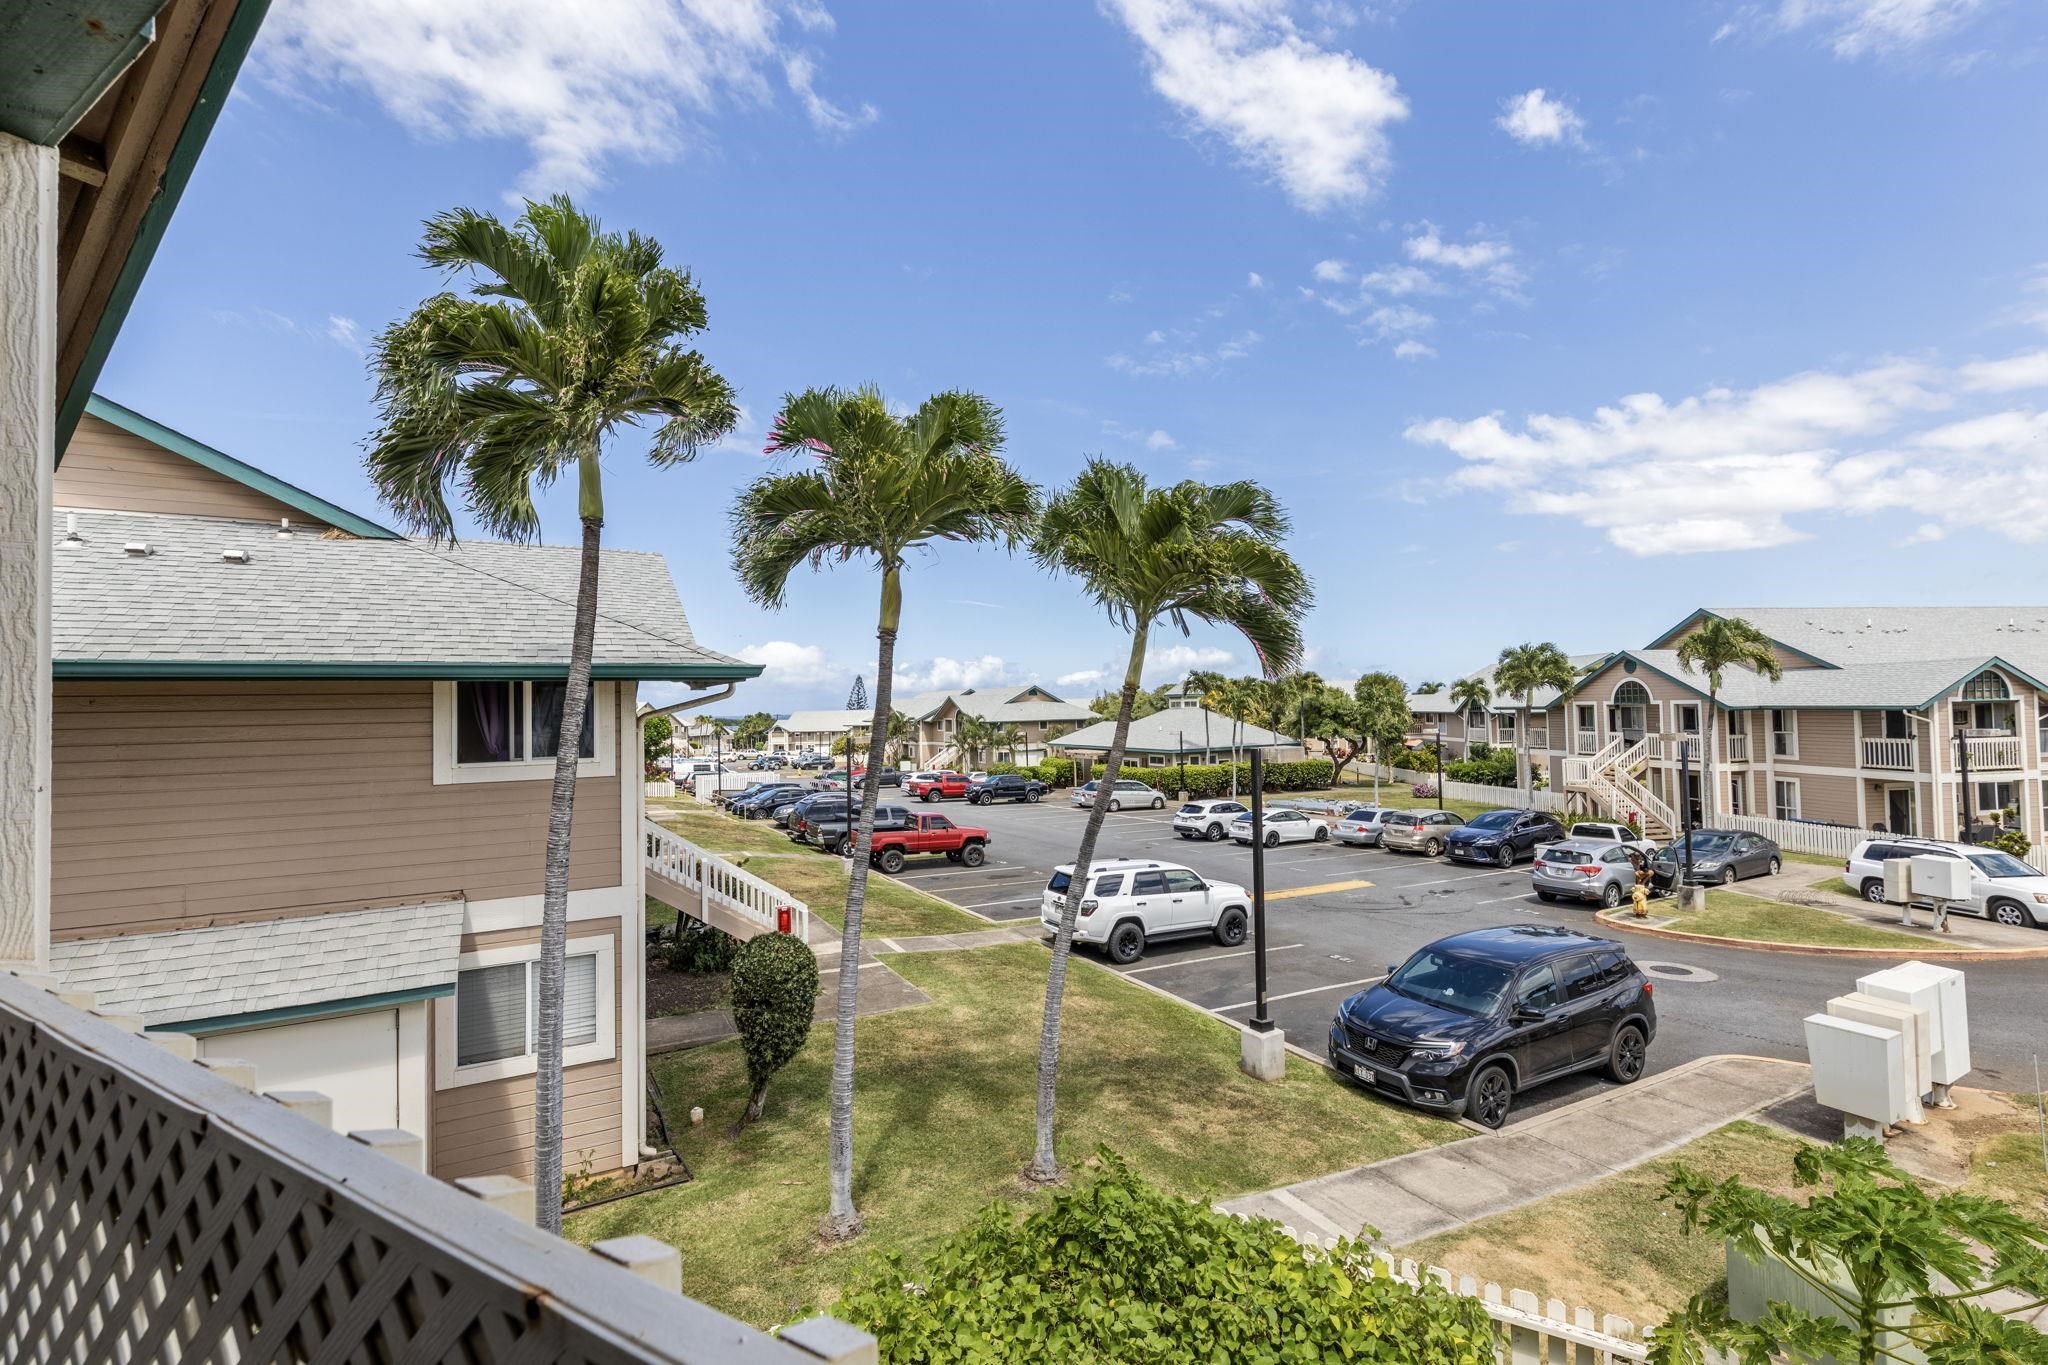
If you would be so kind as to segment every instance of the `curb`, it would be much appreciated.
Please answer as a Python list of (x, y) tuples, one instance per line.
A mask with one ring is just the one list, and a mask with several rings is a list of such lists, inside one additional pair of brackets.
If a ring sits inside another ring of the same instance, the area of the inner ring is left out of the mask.
[(2008, 949), (1946, 949), (1931, 947), (1909, 952), (1906, 948), (1836, 947), (1782, 943), (1689, 933), (1677, 930), (1636, 925), (1630, 917), (1603, 910), (1595, 913), (1595, 921), (1610, 928), (1651, 937), (1752, 951), (1808, 956), (1839, 957), (1854, 959), (1894, 959), (1903, 956), (1938, 962), (2024, 961), (2048, 959), (2048, 946)]

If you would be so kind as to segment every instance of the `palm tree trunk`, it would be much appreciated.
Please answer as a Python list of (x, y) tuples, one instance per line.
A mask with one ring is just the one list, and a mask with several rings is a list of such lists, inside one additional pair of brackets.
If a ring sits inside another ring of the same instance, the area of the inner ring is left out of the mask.
[[(838, 1241), (858, 1235), (862, 1226), (852, 1198), (854, 1061), (862, 922), (887, 726), (870, 726), (866, 772), (862, 785), (842, 928), (835, 1007), (835, 1037), (831, 1080), (829, 1137), (830, 1209), (820, 1231), (827, 1240)], [(876, 684), (872, 699), (875, 715), (889, 715), (893, 690), (893, 658), (901, 612), (900, 566), (885, 564), (879, 616)]]
[(1054, 1122), (1062, 1005), (1073, 936), (1080, 905), (1090, 881), (1089, 870), (1125, 752), (1149, 634), (1149, 620), (1136, 628), (1116, 721), (1097, 793), (1088, 815), (1054, 941), (1046, 989), (1038, 1064), (1035, 1153), (1024, 1173), (1026, 1179), (1040, 1183), (1056, 1182), (1061, 1173), (1054, 1149)]
[(571, 648), (551, 794), (545, 857), (536, 1026), (535, 1121), (533, 1165), (536, 1227), (558, 1235), (561, 1231), (563, 1164), (563, 1010), (571, 833), (580, 743), (591, 691), (590, 678), (599, 583), (602, 512), (589, 513), (590, 488), (586, 488), (578, 585)]
[(1715, 823), (1717, 790), (1714, 785), (1714, 757), (1715, 741), (1720, 733), (1718, 707), (1718, 688), (1710, 682), (1710, 701), (1707, 731), (1702, 737), (1703, 797), (1702, 822), (1711, 827)]
[(1524, 693), (1519, 711), (1517, 740), (1518, 770), (1518, 786), (1524, 797), (1523, 804), (1527, 806), (1533, 804), (1533, 786), (1528, 745), (1529, 736), (1527, 723), (1528, 713), (1528, 694)]

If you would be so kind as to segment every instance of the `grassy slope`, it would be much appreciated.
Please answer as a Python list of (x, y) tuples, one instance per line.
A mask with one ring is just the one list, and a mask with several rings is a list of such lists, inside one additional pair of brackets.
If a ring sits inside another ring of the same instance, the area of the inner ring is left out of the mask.
[[(826, 1098), (832, 1038), (830, 1028), (815, 1028), (803, 1052), (774, 1082), (764, 1120), (733, 1142), (725, 1137), (745, 1095), (743, 1061), (732, 1043), (655, 1060), (682, 1151), (699, 1178), (694, 1183), (576, 1215), (569, 1232), (584, 1241), (642, 1231), (684, 1247), (684, 1292), (759, 1324), (786, 1321), (805, 1307), (821, 1307), (869, 1250), (927, 1248), (995, 1198), (1028, 1199), (1016, 1176), (1031, 1152), (1037, 1035), (1047, 957), (1036, 945), (890, 958), (890, 965), (932, 995), (934, 1003), (861, 1021), (856, 1099), (856, 1199), (869, 1228), (856, 1246), (826, 1251), (813, 1235), (826, 1206)], [(1187, 1194), (1233, 1195), (1460, 1137), (1455, 1126), (1379, 1102), (1339, 1083), (1320, 1067), (1296, 1060), (1282, 1083), (1262, 1084), (1240, 1074), (1235, 1030), (1078, 960), (1069, 983), (1063, 1040), (1060, 1138), (1063, 1161), (1085, 1161), (1099, 1144), (1111, 1144), (1148, 1176)], [(692, 1130), (685, 1115), (692, 1104), (705, 1107), (708, 1122)]]
[(1869, 926), (1831, 912), (1719, 890), (1709, 890), (1707, 910), (1680, 917), (1670, 928), (1690, 933), (1809, 946), (1891, 948), (1912, 951), (1924, 945), (1925, 939)]

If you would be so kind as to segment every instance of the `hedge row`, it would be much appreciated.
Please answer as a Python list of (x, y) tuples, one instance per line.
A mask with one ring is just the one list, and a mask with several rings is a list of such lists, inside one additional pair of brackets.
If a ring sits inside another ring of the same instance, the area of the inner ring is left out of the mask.
[[(1250, 788), (1251, 763), (1207, 765), (1170, 763), (1164, 767), (1147, 767), (1126, 761), (1121, 772), (1125, 779), (1145, 781), (1170, 793), (1186, 788), (1192, 797), (1228, 796), (1233, 790), (1233, 768), (1236, 774), (1235, 789), (1241, 792)], [(1266, 791), (1301, 791), (1326, 789), (1334, 782), (1335, 764), (1329, 758), (1264, 764)], [(1015, 773), (1038, 779), (1057, 789), (1073, 785), (1076, 763), (1068, 758), (1051, 758), (1037, 765), (990, 764), (987, 770), (993, 774)], [(1100, 776), (1100, 763), (1093, 766)]]

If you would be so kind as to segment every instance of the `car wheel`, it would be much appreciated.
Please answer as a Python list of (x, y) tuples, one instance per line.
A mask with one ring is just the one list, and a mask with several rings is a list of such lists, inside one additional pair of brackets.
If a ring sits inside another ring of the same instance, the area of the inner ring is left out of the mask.
[(839, 856), (843, 857), (850, 856), (856, 846), (853, 837), (849, 835), (841, 838), (832, 851)]
[(1312, 837), (1314, 842), (1327, 842), (1329, 838), (1329, 832), (1327, 827), (1318, 825)]
[(1141, 928), (1135, 923), (1125, 922), (1112, 931), (1106, 947), (1106, 953), (1111, 961), (1119, 965), (1128, 965), (1141, 958), (1145, 944), (1145, 937)]
[(958, 863), (962, 861), (962, 856), (960, 851), (957, 850), (953, 851), (948, 851), (945, 856), (949, 862)]
[(1116, 813), (1120, 811), (1120, 802), (1113, 798), (1107, 804), (1107, 811), (1111, 813)]
[(1506, 1069), (1498, 1065), (1490, 1065), (1479, 1071), (1471, 1081), (1465, 1115), (1484, 1128), (1496, 1131), (1503, 1126), (1511, 1107), (1513, 1088)]
[(1622, 898), (1622, 892), (1619, 884), (1611, 882), (1605, 886), (1601, 896), (1601, 902), (1606, 909), (1614, 909), (1620, 905)]
[(1731, 866), (1724, 869), (1719, 880), (1723, 886), (1732, 886), (1738, 879), (1735, 867)]
[(1426, 855), (1432, 857), (1440, 856), (1443, 851), (1443, 844), (1441, 840), (1431, 839), (1425, 842), (1423, 850)]
[(1035, 790), (1028, 790), (1024, 798), (1025, 802), (1029, 804), (1035, 804), (1039, 802), (1041, 798), (1039, 793)]
[(1879, 878), (1872, 878), (1864, 881), (1860, 888), (1861, 895), (1865, 901), (1876, 904), (1885, 904), (1885, 889), (1883, 880)]
[(878, 857), (877, 865), (884, 873), (893, 875), (902, 871), (905, 865), (905, 856), (902, 849), (894, 847), (886, 848)]
[(1646, 1068), (1647, 1058), (1647, 1041), (1640, 1026), (1629, 1022), (1617, 1029), (1611, 1044), (1607, 1073), (1616, 1084), (1629, 1084), (1640, 1078)]
[(1547, 902), (1555, 902), (1558, 898), (1554, 893), (1547, 891), (1539, 891), (1536, 893), (1540, 901)]
[(1246, 940), (1248, 933), (1247, 917), (1242, 909), (1234, 907), (1225, 910), (1214, 929), (1214, 936), (1218, 944), (1227, 947), (1236, 947)]
[(1268, 831), (1264, 841), (1266, 847), (1271, 848), (1277, 847), (1280, 842), (1280, 836), (1278, 831)]
[(980, 867), (985, 860), (985, 848), (979, 844), (971, 844), (960, 850), (959, 861), (967, 867)]
[(1782, 866), (1781, 861), (1778, 857), (1774, 856), (1769, 860), (1767, 875), (1771, 876), (1775, 876), (1779, 874)]
[(1506, 868), (1512, 867), (1515, 860), (1511, 845), (1503, 844), (1498, 853), (1497, 858), (1498, 867)]
[(937, 791), (932, 790), (928, 790), (922, 794), (921, 799), (927, 803), (934, 803), (939, 799)]
[(1997, 923), (2014, 927), (2030, 927), (2032, 922), (2031, 917), (2022, 906), (2014, 902), (2001, 900), (1992, 903), (1989, 909), (1989, 918)]
[(1226, 837), (1226, 831), (1221, 823), (1212, 823), (1207, 827), (1206, 834), (1207, 841), (1212, 842), (1220, 841)]
[(1163, 797), (1155, 797), (1150, 804), (1150, 808), (1154, 810), (1159, 810), (1163, 809), (1165, 803)]

